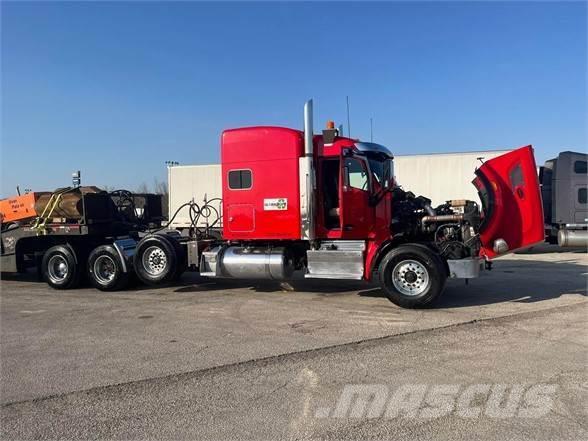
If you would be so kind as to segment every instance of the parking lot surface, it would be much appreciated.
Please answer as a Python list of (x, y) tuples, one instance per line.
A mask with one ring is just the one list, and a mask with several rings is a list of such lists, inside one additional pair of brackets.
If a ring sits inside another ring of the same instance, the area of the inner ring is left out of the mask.
[[(449, 437), (471, 439), (472, 431), (487, 439), (584, 438), (586, 413), (586, 279), (587, 253), (544, 247), (525, 253), (497, 259), (493, 271), (465, 285), (463, 281), (450, 280), (442, 297), (432, 310), (404, 310), (390, 303), (378, 288), (360, 283), (303, 280), (290, 283), (211, 281), (187, 273), (178, 285), (153, 289), (144, 287), (117, 293), (102, 293), (90, 288), (58, 292), (32, 279), (10, 278), (1, 281), (1, 368), (3, 438), (236, 438), (267, 439), (279, 437), (348, 439), (393, 437), (403, 439)], [(517, 418), (498, 421), (492, 418), (466, 419), (452, 414), (432, 421), (381, 418), (341, 419), (317, 416), (320, 408), (334, 406), (345, 384), (398, 384), (495, 383), (513, 384), (551, 382), (558, 387), (554, 410), (539, 422)]]

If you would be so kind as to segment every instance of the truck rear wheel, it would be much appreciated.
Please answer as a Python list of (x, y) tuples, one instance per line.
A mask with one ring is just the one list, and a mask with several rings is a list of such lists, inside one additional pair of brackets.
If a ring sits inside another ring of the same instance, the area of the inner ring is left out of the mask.
[(379, 268), (379, 277), (381, 286), (389, 300), (399, 306), (406, 308), (417, 308), (426, 306), (435, 300), (443, 290), (447, 275), (440, 258), (425, 246), (417, 244), (402, 245), (390, 251), (381, 262)]
[(171, 239), (163, 235), (151, 235), (142, 239), (137, 246), (133, 260), (133, 265), (138, 278), (144, 283), (150, 285), (154, 285), (168, 282), (178, 276), (178, 257), (176, 249)]
[(77, 261), (73, 250), (68, 246), (58, 245), (48, 249), (44, 254), (41, 263), (41, 269), (44, 280), (54, 289), (69, 289), (74, 288), (79, 284), (82, 272), (81, 267)]
[(129, 274), (123, 271), (123, 265), (119, 255), (112, 245), (103, 245), (94, 249), (89, 255), (87, 269), (90, 280), (93, 286), (102, 291), (113, 291), (123, 289), (126, 287), (129, 281)]

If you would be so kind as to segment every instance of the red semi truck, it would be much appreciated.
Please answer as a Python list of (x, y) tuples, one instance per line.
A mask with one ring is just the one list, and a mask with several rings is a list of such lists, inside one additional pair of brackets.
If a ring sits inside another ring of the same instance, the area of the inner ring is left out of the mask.
[[(88, 272), (98, 289), (108, 290), (121, 288), (120, 279), (132, 270), (146, 284), (164, 283), (176, 278), (188, 267), (207, 277), (286, 280), (300, 273), (306, 278), (370, 280), (376, 277), (388, 298), (397, 305), (410, 308), (427, 305), (442, 293), (447, 277), (473, 279), (494, 257), (542, 242), (544, 238), (542, 205), (532, 146), (526, 146), (483, 163), (475, 172), (474, 182), (482, 202), (455, 199), (433, 208), (427, 198), (415, 195), (395, 185), (392, 153), (384, 146), (344, 137), (330, 123), (321, 135), (313, 132), (312, 100), (305, 104), (303, 131), (279, 127), (251, 127), (223, 131), (221, 142), (222, 182), (222, 213), (214, 213), (211, 204), (186, 203), (195, 225), (188, 237), (162, 230), (139, 237), (109, 238), (99, 245), (114, 248), (102, 266), (88, 267)], [(212, 228), (222, 215), (223, 221), (222, 234), (216, 234), (214, 229), (197, 227), (197, 220), (203, 216), (210, 218)], [(72, 286), (48, 280), (56, 289)]]

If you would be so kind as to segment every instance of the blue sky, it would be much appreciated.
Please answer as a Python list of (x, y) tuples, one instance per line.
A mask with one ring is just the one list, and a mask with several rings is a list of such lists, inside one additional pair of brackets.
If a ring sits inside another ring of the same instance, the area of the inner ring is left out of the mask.
[(330, 119), (345, 123), (345, 95), (350, 95), (352, 136), (369, 139), (369, 117), (374, 117), (374, 140), (387, 145), (397, 154), (505, 148), (533, 143), (539, 163), (565, 149), (586, 150), (587, 93), (586, 76), (587, 63), (586, 2), (571, 2), (299, 3), (103, 3), (2, 3), (2, 195), (14, 194), (14, 187), (48, 190), (69, 183), (71, 170), (82, 169), (84, 183), (134, 189), (141, 183), (166, 178), (164, 160), (176, 160), (183, 164), (218, 162), (220, 133), (223, 129), (248, 125), (281, 125), (301, 128), (303, 101), (312, 96), (315, 100), (315, 127)]

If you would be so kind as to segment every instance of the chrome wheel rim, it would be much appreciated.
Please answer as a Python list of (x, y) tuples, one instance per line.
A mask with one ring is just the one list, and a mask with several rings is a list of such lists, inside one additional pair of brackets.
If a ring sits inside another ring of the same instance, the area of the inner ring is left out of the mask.
[(54, 255), (49, 259), (48, 264), (48, 273), (50, 280), (54, 283), (58, 283), (62, 282), (66, 279), (69, 272), (69, 267), (66, 259), (61, 255)]
[(95, 279), (102, 284), (107, 284), (115, 278), (116, 274), (116, 265), (114, 261), (111, 257), (106, 255), (103, 255), (98, 257), (95, 261), (93, 267)]
[(167, 264), (167, 257), (163, 249), (157, 246), (152, 246), (147, 248), (143, 254), (142, 261), (142, 265), (146, 272), (153, 276), (157, 276), (161, 274), (165, 271)]
[(394, 268), (392, 274), (392, 281), (395, 288), (402, 294), (408, 296), (417, 296), (426, 291), (430, 283), (430, 278), (426, 267), (419, 262), (414, 260), (405, 260), (398, 263)]

